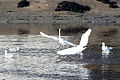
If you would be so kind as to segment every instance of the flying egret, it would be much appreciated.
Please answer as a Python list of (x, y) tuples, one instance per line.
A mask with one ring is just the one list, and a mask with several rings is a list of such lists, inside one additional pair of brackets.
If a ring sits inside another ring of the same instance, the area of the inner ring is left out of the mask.
[(7, 50), (5, 50), (5, 58), (12, 58), (13, 56), (13, 54), (7, 52)]
[(59, 27), (59, 37), (50, 36), (42, 32), (40, 32), (41, 35), (45, 37), (50, 38), (56, 40), (58, 40), (60, 44), (66, 45), (67, 44), (71, 45), (72, 46), (76, 46), (76, 44), (74, 44), (68, 41), (61, 38), (61, 34), (60, 33), (61, 29)]
[(109, 47), (105, 45), (105, 42), (102, 42), (102, 55), (109, 55), (110, 51), (111, 49), (112, 51), (112, 47)]
[(9, 51), (13, 52), (17, 52), (21, 50), (20, 49), (19, 47), (15, 47), (13, 48), (9, 48)]
[(74, 47), (69, 48), (59, 51), (57, 51), (57, 54), (63, 55), (67, 55), (78, 54), (83, 55), (82, 52), (82, 51), (86, 49), (88, 47), (86, 47), (88, 43), (88, 39), (90, 35), (91, 31), (91, 29), (89, 29), (82, 35), (81, 39), (80, 44)]

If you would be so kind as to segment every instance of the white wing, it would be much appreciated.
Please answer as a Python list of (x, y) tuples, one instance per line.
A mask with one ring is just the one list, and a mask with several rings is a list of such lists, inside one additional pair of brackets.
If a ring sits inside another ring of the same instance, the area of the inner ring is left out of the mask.
[[(41, 35), (45, 37), (50, 38), (56, 40), (61, 40), (59, 38), (52, 36), (50, 36), (42, 32), (40, 32)], [(68, 44), (72, 46), (76, 46), (76, 44), (74, 44), (68, 41), (61, 38), (64, 42), (66, 44)]]
[(83, 47), (87, 45), (88, 44), (88, 40), (91, 32), (91, 29), (88, 29), (82, 36), (80, 42), (80, 44), (79, 45)]
[(85, 47), (88, 43), (88, 37), (90, 36), (91, 30), (92, 29), (89, 29), (82, 35), (80, 43), (77, 47), (68, 48), (60, 51), (57, 51), (57, 54), (64, 55), (70, 55), (78, 53), (80, 53), (85, 49), (87, 48)]
[(49, 36), (46, 34), (42, 32), (40, 32), (41, 35), (45, 37), (50, 38), (55, 40), (59, 40), (59, 38), (53, 36)]
[(59, 51), (57, 51), (57, 54), (62, 55), (70, 55), (77, 54), (78, 52), (78, 54), (82, 52), (85, 48), (81, 47), (76, 46), (78, 47), (73, 47), (69, 48)]

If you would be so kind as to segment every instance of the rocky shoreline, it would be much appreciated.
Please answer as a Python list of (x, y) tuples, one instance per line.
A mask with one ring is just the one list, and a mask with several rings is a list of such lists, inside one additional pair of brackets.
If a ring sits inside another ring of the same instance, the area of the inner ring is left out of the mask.
[(47, 16), (33, 15), (32, 16), (26, 15), (19, 15), (21, 16), (17, 15), (16, 16), (10, 15), (0, 15), (0, 23), (80, 23), (87, 24), (85, 23), (92, 24), (120, 24), (120, 15), (108, 16), (96, 15), (92, 16), (86, 15), (88, 16), (83, 16), (83, 17), (74, 15), (72, 16), (63, 16), (57, 15), (51, 16)]

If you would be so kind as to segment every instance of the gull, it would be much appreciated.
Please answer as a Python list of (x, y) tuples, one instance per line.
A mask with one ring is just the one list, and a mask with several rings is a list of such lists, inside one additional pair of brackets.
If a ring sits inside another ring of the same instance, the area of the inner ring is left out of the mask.
[(105, 42), (102, 42), (102, 55), (109, 55), (110, 51), (111, 49), (112, 51), (112, 47), (109, 47), (105, 45)]
[(61, 32), (60, 34), (61, 30), (59, 27), (59, 37), (50, 36), (42, 32), (40, 32), (41, 35), (45, 37), (53, 39), (59, 41), (60, 44), (64, 45), (68, 44), (72, 46), (76, 46), (76, 44), (74, 44), (68, 41), (61, 38)]
[(13, 56), (13, 54), (12, 53), (8, 53), (6, 49), (5, 51), (5, 58), (12, 58)]
[(90, 35), (91, 31), (91, 29), (88, 29), (84, 34), (83, 33), (80, 41), (80, 44), (74, 47), (68, 48), (63, 50), (57, 51), (57, 54), (62, 55), (69, 55), (78, 54), (83, 55), (82, 51), (86, 49), (88, 47), (86, 47), (88, 43), (88, 39)]
[(17, 52), (21, 50), (20, 49), (19, 47), (14, 47), (16, 48), (9, 48), (9, 51), (13, 52)]

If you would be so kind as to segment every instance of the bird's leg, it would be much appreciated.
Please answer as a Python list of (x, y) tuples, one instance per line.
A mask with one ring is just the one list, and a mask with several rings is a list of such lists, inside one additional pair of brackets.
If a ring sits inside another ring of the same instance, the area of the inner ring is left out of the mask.
[(61, 50), (61, 43), (59, 46), (59, 50)]
[(79, 53), (82, 57), (83, 53), (82, 52)]

